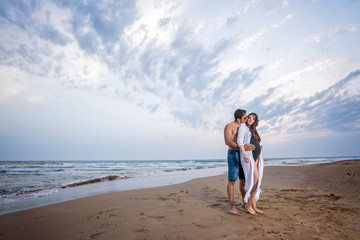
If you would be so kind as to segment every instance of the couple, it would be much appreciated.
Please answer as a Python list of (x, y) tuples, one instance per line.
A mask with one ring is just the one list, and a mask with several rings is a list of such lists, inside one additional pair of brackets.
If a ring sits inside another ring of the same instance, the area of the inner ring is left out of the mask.
[(264, 164), (261, 151), (262, 147), (261, 143), (261, 139), (256, 129), (258, 125), (258, 117), (256, 113), (251, 113), (247, 116), (246, 111), (241, 109), (237, 109), (234, 114), (235, 120), (225, 126), (224, 132), (225, 144), (229, 146), (228, 155), (228, 179), (227, 190), (230, 206), (229, 213), (236, 215), (241, 215), (234, 205), (234, 187), (238, 176), (240, 180), (240, 190), (243, 200), (243, 205), (248, 212), (253, 215), (257, 213), (261, 214), (264, 212), (257, 208), (256, 203), (261, 192), (260, 186), (262, 178)]

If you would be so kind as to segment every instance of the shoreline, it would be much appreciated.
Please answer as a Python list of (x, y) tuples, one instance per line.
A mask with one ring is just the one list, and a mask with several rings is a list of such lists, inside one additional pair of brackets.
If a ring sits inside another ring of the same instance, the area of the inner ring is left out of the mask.
[[(210, 168), (187, 170), (189, 171), (180, 171), (166, 172), (161, 175), (157, 175), (141, 177), (127, 178), (120, 178), (109, 181), (103, 181), (86, 184), (81, 184), (77, 186), (65, 187), (61, 187), (50, 189), (46, 189), (42, 190), (45, 194), (35, 197), (28, 196), (12, 199), (8, 202), (0, 201), (0, 215), (34, 208), (63, 202), (85, 197), (108, 193), (112, 192), (132, 190), (165, 186), (186, 182), (194, 179), (222, 175), (220, 174), (227, 173), (227, 166), (225, 167)], [(335, 157), (339, 160), (316, 161), (279, 164), (269, 164), (268, 167), (298, 167), (311, 165), (328, 164), (345, 161), (359, 161), (359, 159), (347, 159), (343, 160), (343, 157)], [(194, 177), (194, 172), (197, 176)], [(91, 182), (90, 180), (84, 182)]]
[(330, 163), (300, 166), (295, 168), (291, 166), (269, 166), (265, 167), (261, 196), (257, 206), (267, 214), (254, 216), (247, 214), (241, 206), (238, 188), (235, 192), (236, 207), (241, 211), (241, 216), (234, 216), (227, 213), (228, 203), (226, 189), (227, 178), (226, 174), (203, 178), (194, 179), (183, 183), (159, 187), (107, 193), (68, 201), (41, 207), (0, 215), (0, 223), (2, 227), (0, 231), (0, 239), (46, 239), (50, 236), (55, 239), (243, 239), (357, 239), (360, 234), (360, 195), (358, 191), (360, 184), (360, 159)]
[(193, 179), (221, 175), (228, 169), (221, 167), (217, 168), (202, 169), (174, 172), (168, 172), (160, 175), (141, 177), (137, 177), (125, 179), (118, 179), (110, 181), (106, 181), (64, 188), (60, 187), (56, 189), (49, 189), (52, 193), (40, 197), (23, 199), (19, 198), (13, 202), (3, 203), (0, 204), (0, 215), (34, 208), (73, 200), (81, 198), (114, 192), (123, 191), (152, 188), (177, 184), (189, 181)]

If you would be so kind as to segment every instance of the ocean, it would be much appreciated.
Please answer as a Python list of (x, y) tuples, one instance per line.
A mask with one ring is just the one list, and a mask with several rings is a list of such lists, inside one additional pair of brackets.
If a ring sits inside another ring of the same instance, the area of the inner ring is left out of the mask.
[[(73, 161), (0, 161), (0, 214), (17, 210), (24, 209), (96, 194), (108, 192), (160, 186), (174, 184), (187, 181), (196, 178), (211, 176), (222, 174), (227, 171), (227, 163), (226, 159), (212, 159), (210, 160), (154, 160), (132, 161), (102, 161), (98, 160), (86, 161), (79, 160)], [(324, 157), (302, 158), (272, 158), (264, 159), (267, 166), (274, 165), (289, 165), (294, 166), (308, 164), (326, 163), (344, 160), (360, 159), (360, 157), (350, 156), (352, 157)]]

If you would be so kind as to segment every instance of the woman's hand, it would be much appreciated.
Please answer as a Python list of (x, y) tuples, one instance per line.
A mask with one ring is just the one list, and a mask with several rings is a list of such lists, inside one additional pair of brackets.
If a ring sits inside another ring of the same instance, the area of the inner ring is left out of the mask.
[(244, 156), (244, 161), (245, 163), (249, 163), (249, 158), (247, 153), (245, 151)]

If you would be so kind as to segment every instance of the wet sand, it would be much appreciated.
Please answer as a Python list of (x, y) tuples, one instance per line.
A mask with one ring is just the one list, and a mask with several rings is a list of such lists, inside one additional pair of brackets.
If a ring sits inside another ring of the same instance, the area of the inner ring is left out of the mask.
[(262, 186), (263, 192), (258, 203), (258, 207), (266, 212), (265, 215), (252, 216), (244, 211), (240, 204), (240, 194), (237, 186), (236, 193), (237, 206), (242, 216), (234, 216), (227, 213), (228, 203), (226, 191), (227, 176), (223, 175), (192, 180), (188, 182), (169, 186), (110, 193), (93, 196), (8, 214), (0, 215), (0, 239), (163, 239), (360, 239), (360, 160), (352, 160), (333, 163), (303, 166), (270, 166), (265, 168), (264, 177)]

